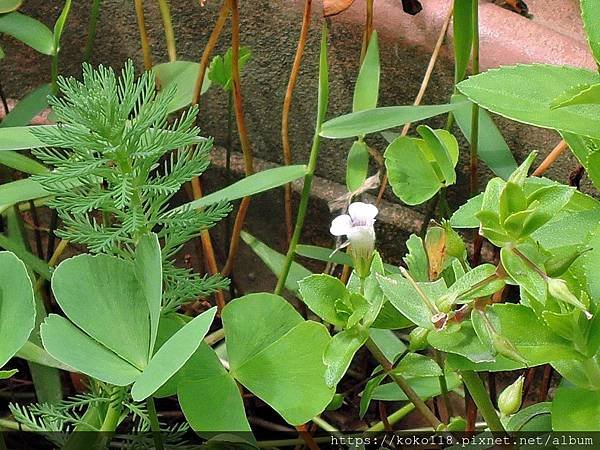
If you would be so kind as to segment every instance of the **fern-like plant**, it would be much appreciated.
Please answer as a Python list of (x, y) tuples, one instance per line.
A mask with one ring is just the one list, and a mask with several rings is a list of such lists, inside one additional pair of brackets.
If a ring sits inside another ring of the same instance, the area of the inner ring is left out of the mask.
[(229, 212), (228, 204), (219, 204), (201, 211), (183, 208), (170, 212), (169, 204), (184, 184), (202, 173), (208, 165), (212, 140), (201, 137), (195, 123), (198, 108), (192, 107), (174, 122), (169, 123), (169, 104), (175, 94), (174, 88), (157, 92), (154, 73), (146, 72), (136, 79), (133, 64), (129, 60), (118, 78), (111, 68), (100, 66), (96, 69), (84, 63), (82, 81), (71, 78), (60, 78), (58, 82), (62, 95), (49, 98), (58, 123), (56, 127), (40, 127), (36, 132), (37, 137), (50, 147), (35, 150), (35, 155), (54, 170), (35, 177), (53, 197), (48, 206), (56, 209), (65, 226), (57, 231), (58, 237), (86, 246), (92, 253), (107, 253), (130, 259), (133, 247), (140, 236), (150, 231), (157, 233), (162, 242), (163, 267), (165, 290), (162, 307), (167, 311), (175, 309), (185, 302), (206, 296), (226, 286), (227, 281), (219, 276), (201, 277), (184, 268), (176, 267), (174, 257), (183, 244), (214, 224)]

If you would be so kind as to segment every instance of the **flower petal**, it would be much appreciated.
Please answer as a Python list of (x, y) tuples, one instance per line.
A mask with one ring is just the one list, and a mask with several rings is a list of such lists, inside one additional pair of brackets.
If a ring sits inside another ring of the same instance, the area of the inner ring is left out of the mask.
[(340, 236), (347, 235), (352, 228), (352, 220), (350, 216), (346, 214), (337, 217), (333, 219), (330, 229), (330, 233), (335, 236)]
[(355, 202), (349, 205), (348, 212), (352, 220), (355, 225), (372, 225), (374, 222), (374, 220), (378, 213), (378, 210), (376, 206), (372, 204), (360, 202)]

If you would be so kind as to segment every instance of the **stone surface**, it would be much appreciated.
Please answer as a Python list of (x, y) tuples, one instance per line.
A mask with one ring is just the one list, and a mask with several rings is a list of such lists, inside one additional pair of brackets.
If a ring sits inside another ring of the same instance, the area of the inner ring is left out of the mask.
[[(244, 0), (241, 7), (242, 44), (251, 47), (253, 55), (242, 77), (246, 116), (253, 149), (258, 157), (274, 163), (281, 163), (280, 122), (283, 98), (300, 28), (302, 0), (276, 0), (270, 1)], [(504, 64), (539, 62), (560, 63), (594, 67), (581, 29), (576, 0), (528, 0), (533, 21), (486, 1), (481, 2), (482, 65), (486, 68)], [(414, 17), (403, 14), (399, 0), (376, 0), (375, 5), (375, 27), (380, 31), (382, 71), (380, 105), (411, 104), (417, 92), (439, 30), (447, 12), (450, 0), (423, 0), (424, 11)], [(359, 58), (365, 4), (359, 0), (351, 9), (330, 20), (330, 103), (328, 118), (350, 112)], [(321, 24), (320, 2), (315, 0), (312, 25), (292, 107), (290, 137), (295, 162), (307, 161), (311, 142), (316, 104), (317, 62)], [(141, 67), (141, 58), (133, 2), (103, 0), (92, 62), (120, 67), (129, 56)], [(179, 59), (198, 60), (212, 27), (221, 2), (209, 0), (203, 9), (192, 0), (172, 0), (171, 4)], [(38, 84), (48, 81), (50, 60), (5, 36), (2, 43), (7, 55), (0, 71), (7, 96), (18, 98)], [(71, 16), (65, 29), (59, 68), (62, 74), (78, 75), (86, 39), (90, 2), (74, 2)], [(519, 162), (530, 150), (539, 150), (541, 159), (559, 140), (557, 133), (526, 126), (498, 118), (497, 123)], [(227, 145), (227, 94), (212, 88), (201, 100), (201, 124), (205, 134), (213, 136), (218, 145)], [(453, 74), (451, 40), (448, 36), (441, 57), (435, 69), (423, 103), (446, 103), (452, 90)], [(317, 173), (320, 177), (343, 184), (346, 157), (351, 141), (323, 141)], [(155, 63), (167, 61), (158, 2), (144, 3)], [(34, 1), (26, 2), (22, 10), (51, 26), (60, 11), (60, 2)], [(464, 201), (467, 161), (464, 150), (458, 167), (462, 174), (458, 185), (449, 190), (451, 208)], [(571, 154), (563, 156), (547, 175), (564, 182), (576, 164)], [(223, 54), (228, 47), (230, 36), (227, 26), (215, 51)], [(374, 136), (368, 142), (381, 153), (385, 147), (381, 138)], [(481, 167), (481, 185), (491, 174)], [(430, 121), (433, 126), (443, 126), (443, 117)], [(399, 228), (410, 229), (410, 223), (398, 223)], [(233, 149), (239, 147), (233, 130)], [(321, 211), (321, 219), (327, 219), (327, 212)], [(386, 199), (397, 202), (389, 192)]]

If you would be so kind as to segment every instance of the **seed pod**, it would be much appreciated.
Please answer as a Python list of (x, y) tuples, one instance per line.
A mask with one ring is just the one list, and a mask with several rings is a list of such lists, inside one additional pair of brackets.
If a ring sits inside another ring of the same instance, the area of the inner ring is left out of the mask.
[(501, 415), (506, 417), (515, 414), (520, 409), (522, 401), (522, 394), (524, 381), (524, 377), (520, 376), (515, 382), (504, 389), (498, 398), (498, 405)]

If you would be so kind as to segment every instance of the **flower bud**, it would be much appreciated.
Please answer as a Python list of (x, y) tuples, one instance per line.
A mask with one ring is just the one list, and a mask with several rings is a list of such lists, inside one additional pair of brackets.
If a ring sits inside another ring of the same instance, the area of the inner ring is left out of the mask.
[(506, 417), (515, 414), (520, 409), (522, 401), (522, 394), (524, 381), (524, 377), (520, 376), (515, 382), (504, 389), (498, 398), (498, 405), (501, 415)]
[(553, 278), (548, 278), (547, 280), (548, 290), (549, 294), (553, 297), (560, 301), (564, 302), (573, 306), (581, 310), (585, 314), (588, 319), (592, 319), (592, 314), (588, 311), (586, 307), (569, 289), (565, 281), (561, 279)]

